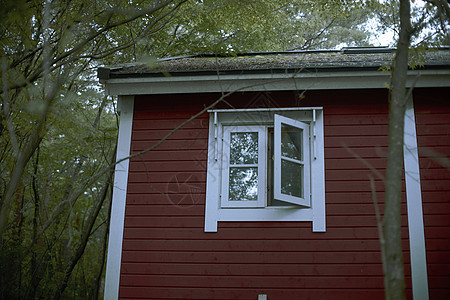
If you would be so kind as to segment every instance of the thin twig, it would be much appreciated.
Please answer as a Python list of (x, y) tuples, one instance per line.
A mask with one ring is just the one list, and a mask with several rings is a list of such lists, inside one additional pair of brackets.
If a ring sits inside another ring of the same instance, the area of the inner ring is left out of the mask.
[(355, 158), (359, 161), (361, 162), (375, 174), (379, 179), (384, 180), (385, 176), (374, 167), (366, 160), (364, 159), (350, 148), (345, 144), (343, 144), (343, 147)]
[(372, 199), (374, 206), (378, 232), (381, 249), (382, 262), (383, 268), (383, 272), (385, 275), (386, 269), (386, 265), (385, 242), (383, 228), (383, 221), (381, 217), (378, 205), (376, 193), (376, 189), (374, 179), (370, 174), (368, 176), (370, 181), (371, 189)]

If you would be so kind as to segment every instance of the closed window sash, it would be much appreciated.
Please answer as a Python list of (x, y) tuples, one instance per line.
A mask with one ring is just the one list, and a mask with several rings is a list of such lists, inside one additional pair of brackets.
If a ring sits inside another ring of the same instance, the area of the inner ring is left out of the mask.
[(265, 207), (265, 168), (264, 164), (265, 160), (265, 132), (264, 127), (258, 126), (224, 126), (223, 135), (223, 154), (221, 207)]

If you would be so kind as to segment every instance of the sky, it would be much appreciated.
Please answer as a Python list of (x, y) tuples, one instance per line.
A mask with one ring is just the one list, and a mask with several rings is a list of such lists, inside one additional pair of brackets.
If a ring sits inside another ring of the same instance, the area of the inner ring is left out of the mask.
[[(377, 31), (377, 21), (374, 19), (372, 19), (367, 22), (367, 28), (372, 34), (372, 35), (369, 41), (375, 46), (387, 46), (394, 47), (396, 46), (395, 41), (395, 33), (393, 29), (389, 29), (384, 32)], [(422, 0), (415, 0), (411, 2), (411, 8), (422, 8), (425, 6), (425, 2)], [(427, 30), (425, 27), (424, 29), (425, 33)], [(386, 0), (379, 0), (384, 2)]]
[(377, 24), (376, 20), (372, 19), (367, 23), (367, 28), (372, 34), (372, 35), (369, 40), (372, 45), (377, 46), (391, 46), (391, 47), (395, 46), (395, 33), (393, 29), (386, 30), (385, 32), (377, 32)]

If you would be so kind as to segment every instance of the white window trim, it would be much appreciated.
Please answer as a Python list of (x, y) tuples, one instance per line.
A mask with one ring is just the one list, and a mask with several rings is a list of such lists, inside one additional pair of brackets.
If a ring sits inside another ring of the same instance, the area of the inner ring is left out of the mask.
[(408, 223), (410, 250), (411, 266), (411, 275), (413, 295), (413, 299), (429, 300), (429, 298), (426, 251), (422, 197), (420, 175), (420, 170), (414, 108), (412, 94), (408, 99), (406, 105), (404, 125), (404, 155), (405, 177), (406, 195), (407, 201)]
[[(115, 166), (115, 171), (110, 224), (108, 249), (105, 280), (104, 299), (118, 299), (122, 254), (124, 224), (126, 200), (127, 189), (129, 168), (129, 159), (123, 161)], [(134, 96), (119, 96), (118, 104), (120, 113), (120, 120), (118, 136), (116, 162), (130, 155), (132, 128), (133, 124), (134, 104)]]
[[(207, 184), (205, 210), (205, 232), (217, 232), (219, 221), (312, 221), (312, 232), (326, 232), (325, 201), (324, 145), (323, 122), (323, 107), (306, 107), (304, 108), (258, 109), (228, 110), (209, 110), (210, 114), (208, 154)], [(283, 207), (243, 208), (222, 208), (220, 199), (222, 166), (220, 157), (223, 152), (221, 139), (224, 125), (264, 125), (273, 124), (273, 115), (276, 113), (289, 118), (310, 123), (311, 149), (311, 172), (313, 179), (310, 184), (311, 200), (311, 208)]]
[[(221, 207), (265, 207), (266, 198), (265, 193), (258, 193), (257, 201), (229, 201), (229, 168), (231, 167), (228, 161), (230, 157), (230, 146), (222, 149), (223, 150), (222, 171), (222, 188)], [(228, 126), (223, 129), (223, 144), (230, 144), (230, 133), (247, 132), (254, 132), (258, 133), (258, 157), (264, 157), (266, 149), (264, 144), (265, 140), (265, 130), (260, 126), (254, 126), (251, 125), (247, 126)], [(257, 164), (250, 166), (258, 168), (258, 190), (263, 191), (266, 185), (265, 181), (264, 166), (265, 165), (263, 160), (259, 159)]]
[[(274, 198), (278, 200), (302, 206), (311, 207), (310, 196), (310, 153), (309, 149), (311, 144), (309, 138), (309, 127), (306, 123), (281, 116), (275, 113), (274, 118)], [(299, 162), (304, 168), (304, 176), (302, 184), (302, 188), (304, 194), (303, 198), (285, 194), (281, 192), (281, 188), (282, 160), (287, 160), (295, 163)], [(299, 161), (283, 157), (281, 153), (281, 131), (282, 123), (302, 130), (303, 134), (302, 139), (303, 143), (302, 147), (303, 159)]]

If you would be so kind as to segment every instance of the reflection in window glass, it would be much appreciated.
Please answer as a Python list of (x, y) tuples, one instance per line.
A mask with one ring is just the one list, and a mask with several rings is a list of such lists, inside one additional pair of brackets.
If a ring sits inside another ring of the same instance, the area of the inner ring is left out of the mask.
[(267, 186), (267, 195), (268, 199), (267, 200), (268, 206), (292, 206), (292, 204), (287, 202), (274, 199), (274, 192), (273, 188), (274, 178), (274, 129), (269, 127), (268, 132), (268, 141), (267, 164), (267, 174), (268, 172), (267, 179), (268, 177)]
[(302, 155), (302, 129), (297, 128), (283, 124), (282, 123), (281, 132), (281, 152), (282, 156), (288, 157), (294, 159), (303, 160)]
[(257, 201), (258, 195), (258, 132), (232, 132), (230, 136), (230, 158), (229, 181), (229, 201)]
[(302, 182), (303, 180), (303, 166), (299, 164), (289, 161), (281, 159), (281, 163), (282, 167), (281, 180), (281, 192), (284, 194), (303, 198)]
[(229, 177), (229, 201), (257, 201), (257, 188), (258, 182), (257, 171), (258, 167), (231, 167)]
[(251, 164), (257, 164), (258, 160), (258, 132), (239, 132), (237, 133), (231, 133), (230, 144), (231, 153), (230, 154), (230, 164), (234, 165)]

